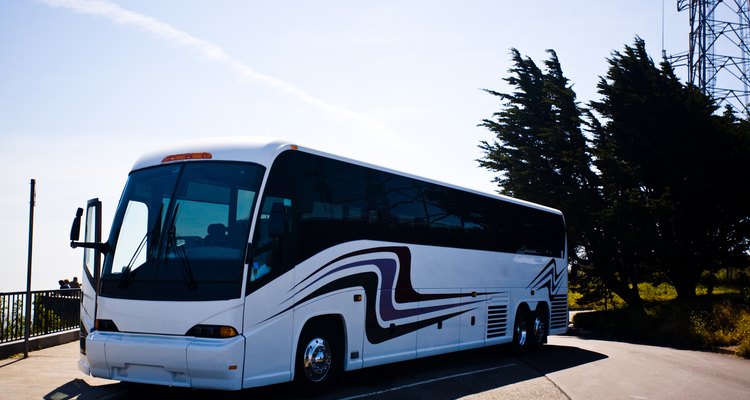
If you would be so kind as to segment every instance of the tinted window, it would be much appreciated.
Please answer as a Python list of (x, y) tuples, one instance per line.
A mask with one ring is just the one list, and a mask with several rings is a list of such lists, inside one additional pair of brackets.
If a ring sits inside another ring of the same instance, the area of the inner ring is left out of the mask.
[(271, 199), (286, 198), (291, 205), (286, 211), (292, 231), (288, 240), (295, 243), (294, 249), (288, 251), (284, 270), (325, 249), (340, 243), (364, 239), (540, 255), (560, 258), (563, 254), (565, 230), (561, 216), (532, 208), (407, 177), (297, 151), (288, 151), (278, 157), (271, 170), (265, 196)]

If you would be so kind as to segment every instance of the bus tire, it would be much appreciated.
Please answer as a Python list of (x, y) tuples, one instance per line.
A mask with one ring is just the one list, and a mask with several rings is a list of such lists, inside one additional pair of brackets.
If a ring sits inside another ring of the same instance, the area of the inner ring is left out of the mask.
[(540, 306), (532, 315), (530, 322), (530, 330), (531, 336), (528, 344), (531, 350), (535, 350), (540, 348), (547, 342), (548, 332), (548, 319), (546, 307)]
[(340, 377), (343, 366), (343, 354), (340, 335), (330, 324), (318, 323), (312, 323), (304, 328), (299, 341), (295, 361), (295, 374), (294, 383), (298, 393), (304, 397), (314, 396), (328, 389)]
[(516, 353), (521, 353), (527, 350), (530, 339), (531, 341), (530, 320), (530, 313), (527, 306), (524, 304), (520, 304), (517, 310), (514, 322), (513, 329), (512, 350)]

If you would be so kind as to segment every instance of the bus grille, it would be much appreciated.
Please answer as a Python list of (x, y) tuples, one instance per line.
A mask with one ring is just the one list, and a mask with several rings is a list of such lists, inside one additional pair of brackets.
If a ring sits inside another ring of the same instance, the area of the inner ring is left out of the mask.
[(552, 306), (551, 314), (550, 329), (563, 329), (567, 328), (568, 324), (568, 310), (567, 293), (562, 295), (555, 295), (551, 296), (551, 308)]
[(505, 336), (508, 320), (507, 314), (508, 306), (508, 296), (500, 300), (502, 301), (491, 302), (488, 307), (487, 330), (487, 339), (492, 338)]

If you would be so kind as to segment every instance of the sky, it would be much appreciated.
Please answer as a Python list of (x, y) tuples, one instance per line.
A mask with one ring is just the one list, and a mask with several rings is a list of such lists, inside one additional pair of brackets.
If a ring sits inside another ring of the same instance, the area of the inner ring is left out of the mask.
[(33, 290), (56, 289), (58, 280), (81, 275), (82, 250), (69, 248), (69, 231), (77, 207), (84, 207), (88, 199), (98, 197), (103, 203), (104, 237), (131, 166), (141, 154), (186, 140), (217, 137), (268, 136), (284, 138), (339, 155), (486, 192), (498, 191), (491, 172), (478, 167), (480, 141), (495, 139), (480, 123), (502, 109), (500, 99), (482, 90), (511, 91), (504, 81), (511, 67), (510, 50), (515, 48), (541, 66), (548, 57), (546, 49), (554, 49), (582, 105), (597, 99), (596, 84), (607, 71), (607, 58), (641, 37), (653, 59), (659, 63), (663, 48), (669, 55), (684, 52), (688, 46), (688, 13), (677, 11), (677, 0), (523, 0), (386, 0), (366, 2), (340, 0), (201, 0), (2, 0), (0, 8), (0, 292), (25, 291), (27, 278), (30, 180), (36, 180), (31, 285)]

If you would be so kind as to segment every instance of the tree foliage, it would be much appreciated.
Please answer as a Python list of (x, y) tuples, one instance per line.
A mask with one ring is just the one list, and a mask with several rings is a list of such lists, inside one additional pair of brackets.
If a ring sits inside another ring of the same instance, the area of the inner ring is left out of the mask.
[(490, 94), (500, 97), (504, 103), (503, 109), (493, 115), (494, 119), (486, 119), (480, 124), (496, 134), (496, 140), (491, 142), (483, 141), (480, 146), (486, 156), (479, 160), (480, 166), (501, 173), (495, 180), (504, 194), (550, 205), (562, 210), (568, 222), (570, 248), (575, 248), (582, 236), (581, 224), (569, 222), (585, 219), (589, 213), (588, 207), (593, 203), (592, 190), (597, 184), (597, 176), (590, 171), (591, 157), (581, 127), (583, 123), (575, 94), (564, 75), (555, 51), (549, 50), (550, 58), (545, 64), (547, 71), (542, 71), (531, 59), (522, 57), (516, 49), (512, 49), (512, 55), (515, 66), (509, 71), (513, 74), (505, 80), (516, 89), (512, 95), (486, 90)]
[(601, 101), (591, 102), (591, 107), (606, 121), (599, 130), (593, 132), (597, 158), (596, 165), (603, 178), (605, 199), (612, 209), (626, 211), (623, 215), (632, 221), (632, 232), (626, 232), (631, 242), (623, 245), (631, 256), (661, 273), (674, 285), (681, 298), (695, 297), (695, 289), (702, 272), (715, 270), (747, 250), (748, 202), (748, 168), (744, 164), (749, 150), (743, 142), (743, 126), (730, 114), (717, 115), (716, 103), (694, 88), (681, 84), (668, 63), (662, 63), (658, 69), (647, 55), (644, 40), (636, 39), (634, 46), (626, 46), (624, 53), (614, 53), (607, 76), (600, 79), (598, 86)]
[(501, 193), (548, 205), (562, 210), (567, 220), (571, 260), (586, 270), (588, 276), (599, 279), (637, 311), (643, 308), (636, 288), (639, 282), (667, 279), (675, 286), (680, 297), (693, 297), (700, 274), (746, 257), (750, 225), (747, 158), (750, 154), (748, 121), (736, 119), (729, 111), (717, 116), (715, 103), (699, 92), (680, 83), (668, 62), (656, 66), (646, 53), (644, 41), (636, 37), (634, 45), (612, 55), (606, 75), (599, 80), (598, 89), (601, 99), (591, 103), (588, 109), (579, 106), (568, 79), (564, 76), (556, 53), (551, 49), (543, 70), (515, 49), (511, 51), (514, 66), (505, 80), (514, 90), (509, 94), (485, 90), (502, 100), (502, 109), (480, 123), (495, 135), (495, 140), (479, 143), (484, 155), (478, 164), (499, 174), (495, 180)]

